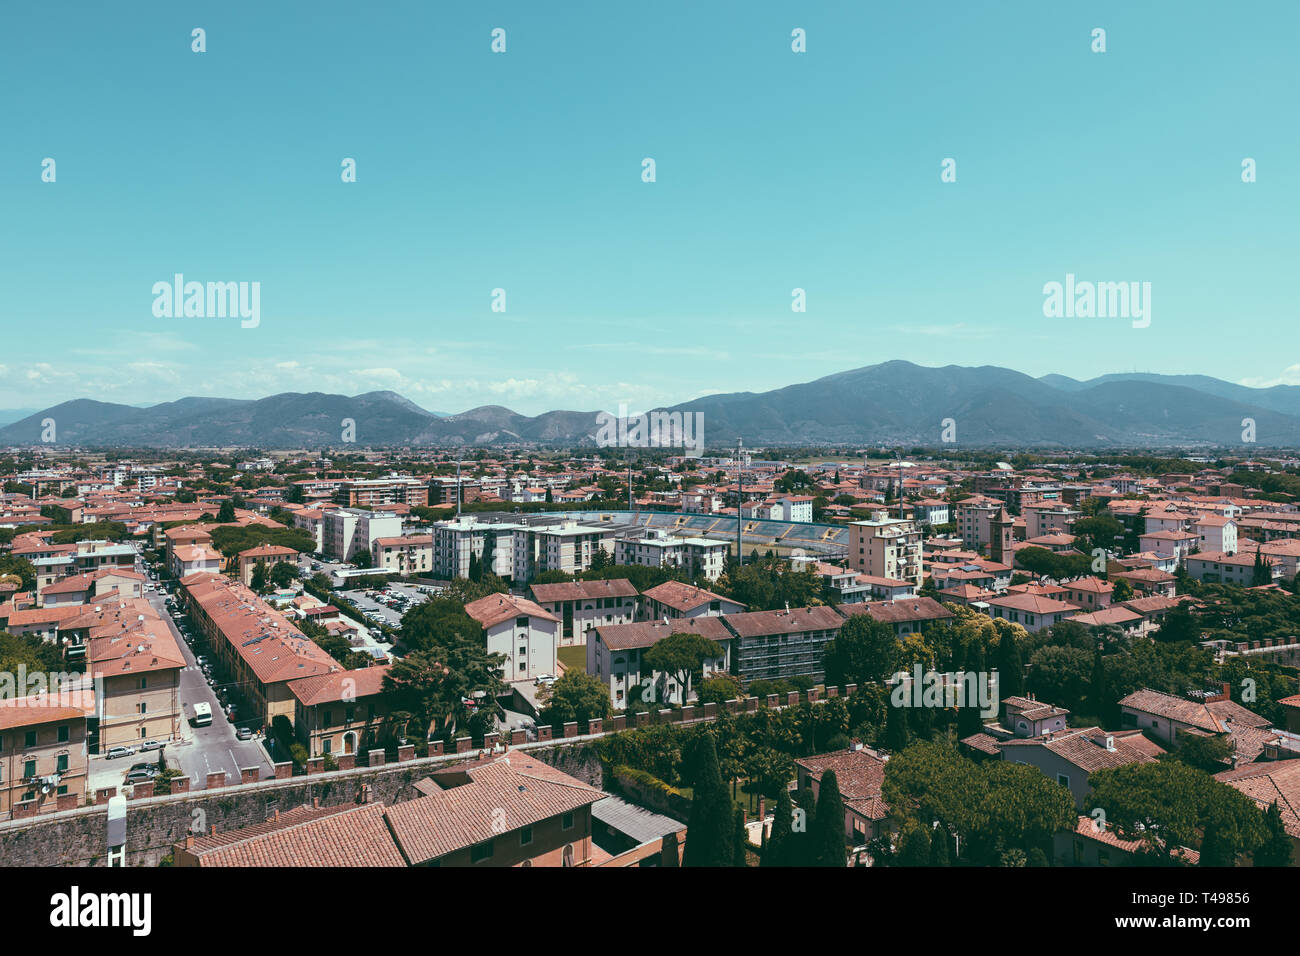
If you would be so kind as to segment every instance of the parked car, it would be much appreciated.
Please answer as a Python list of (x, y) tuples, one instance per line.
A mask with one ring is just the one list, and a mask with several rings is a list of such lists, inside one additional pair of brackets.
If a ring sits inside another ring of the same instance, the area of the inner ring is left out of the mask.
[(136, 748), (128, 746), (116, 746), (109, 749), (105, 756), (108, 759), (115, 759), (121, 757), (133, 755), (137, 752)]
[(254, 736), (254, 732), (252, 728), (246, 726), (238, 728), (236, 735), (238, 740), (249, 740)]
[(164, 745), (162, 741), (156, 740), (146, 740), (140, 746), (140, 751), (143, 752), (158, 750), (162, 749)]
[(159, 772), (156, 768), (150, 768), (128, 771), (125, 777), (125, 783), (130, 784), (141, 783), (150, 781), (156, 778)]

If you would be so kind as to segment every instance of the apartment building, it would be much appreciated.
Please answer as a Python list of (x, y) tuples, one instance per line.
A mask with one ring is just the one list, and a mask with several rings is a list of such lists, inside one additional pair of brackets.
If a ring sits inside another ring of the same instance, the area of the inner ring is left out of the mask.
[(688, 575), (714, 581), (722, 575), (730, 548), (729, 542), (693, 536), (679, 537), (661, 528), (648, 528), (619, 537), (615, 545), (614, 562), (621, 565), (637, 565), (649, 567), (673, 567), (683, 569)]
[[(1252, 552), (1241, 552), (1234, 554), (1219, 552), (1199, 552), (1186, 556), (1185, 563), (1188, 576), (1203, 583), (1217, 583), (1244, 586), (1253, 586), (1256, 561), (1256, 554)], [(1280, 563), (1273, 556), (1260, 553), (1259, 558), (1268, 566), (1270, 583), (1280, 572)]]
[(308, 532), (314, 540), (313, 553), (320, 554), (324, 552), (324, 511), (314, 508), (300, 508), (293, 513), (293, 526), (297, 529)]
[(196, 625), (208, 640), (214, 654), (265, 726), (269, 726), (277, 715), (292, 721), (296, 715), (296, 700), (289, 685), (293, 681), (343, 670), (338, 663), (294, 626), (289, 620), (243, 585), (218, 575), (194, 574), (181, 581), (186, 605)]
[(274, 565), (286, 562), (292, 564), (296, 568), (299, 552), (288, 547), (265, 544), (239, 553), (236, 559), (240, 582), (251, 587), (254, 570), (259, 562), (263, 563), (268, 573)]
[(88, 638), (85, 655), (87, 672), (100, 681), (98, 746), (101, 753), (115, 746), (136, 746), (147, 740), (170, 741), (179, 739), (183, 708), (180, 698), (180, 675), (186, 664), (182, 653), (165, 622), (151, 613), (137, 613), (132, 620), (120, 620), (148, 602), (142, 601), (135, 607), (98, 612), (96, 623), (84, 618), (68, 624), (85, 628)]
[(577, 574), (590, 569), (599, 552), (604, 551), (611, 560), (615, 560), (615, 539), (617, 528), (606, 525), (584, 525), (574, 521), (566, 521), (556, 526), (528, 527), (527, 533), (519, 536), (518, 540), (526, 549), (529, 566), (525, 580), (530, 580), (539, 572), (557, 570), (569, 574)]
[(71, 809), (81, 805), (86, 793), (88, 760), (87, 745), (87, 706), (79, 690), (69, 695), (53, 694), (0, 700), (0, 821), (58, 809)]
[(588, 632), (597, 626), (630, 623), (637, 618), (638, 591), (627, 579), (606, 579), (608, 580), (564, 582), (548, 584), (533, 584), (530, 589), (536, 604), (561, 621), (560, 645), (585, 644)]
[[(291, 681), (288, 687), (294, 699), (294, 727), (296, 736), (308, 750), (310, 756), (363, 754), (383, 739), (388, 712), (382, 693), (384, 677), (392, 670), (390, 663), (366, 668), (337, 671)], [(419, 733), (421, 728), (407, 728), (413, 733)]]
[(1045, 503), (1024, 508), (1023, 513), (1026, 525), (1026, 538), (1032, 539), (1048, 535), (1069, 533), (1075, 521), (1082, 517), (1082, 511), (1065, 505)]
[(341, 481), (334, 492), (335, 503), (348, 508), (372, 508), (378, 505), (403, 504), (410, 506), (427, 506), (429, 502), (429, 489), (426, 483), (410, 477), (392, 476), (387, 478), (371, 479), (352, 479)]
[(557, 866), (576, 867), (592, 865), (595, 850), (592, 835), (592, 805), (607, 795), (516, 749), (508, 754), (435, 772), (414, 785), (424, 796), (386, 808), (389, 829), (409, 865), (447, 867)]
[(487, 570), (504, 579), (522, 583), (530, 578), (531, 560), (525, 526), (513, 523), (483, 521), (467, 514), (455, 519), (435, 523), (432, 528), (432, 574), (438, 578), (449, 579), (469, 576), (472, 560), (476, 560)]
[(703, 589), (682, 582), (668, 581), (647, 590), (642, 596), (642, 620), (660, 621), (707, 616), (718, 616), (746, 611), (744, 604)]
[(760, 679), (772, 680), (807, 675), (817, 681), (824, 679), (823, 657), (825, 645), (837, 636), (845, 619), (829, 605), (785, 610), (749, 612), (728, 615), (720, 619), (736, 638), (733, 670), (745, 685)]
[(671, 703), (682, 704), (690, 700), (693, 692), (689, 679), (685, 687), (679, 685), (677, 675), (651, 670), (644, 665), (643, 654), (661, 640), (677, 633), (695, 634), (717, 643), (723, 651), (719, 658), (704, 662), (703, 675), (731, 671), (734, 635), (718, 616), (700, 616), (670, 621), (653, 621), (598, 626), (589, 634), (587, 642), (587, 672), (607, 685), (612, 703), (616, 708), (625, 709), (632, 706)]
[(870, 521), (856, 521), (849, 524), (850, 535), (848, 557), (850, 566), (857, 571), (879, 578), (912, 582), (918, 587), (923, 583), (921, 552), (921, 534), (913, 520), (884, 518)]
[(352, 508), (325, 510), (323, 517), (322, 538), (324, 553), (338, 560), (349, 561), (360, 551), (370, 552), (373, 558), (375, 540), (384, 537), (398, 537), (401, 533), (401, 518), (395, 515)]
[(466, 613), (483, 627), (488, 653), (502, 654), (505, 659), (503, 666), (504, 679), (510, 682), (534, 679), (539, 676), (555, 674), (561, 622), (558, 618), (532, 601), (509, 594), (493, 594), (464, 606)]
[(373, 562), (375, 566), (404, 575), (425, 575), (433, 572), (433, 535), (428, 535), (376, 538), (372, 552)]

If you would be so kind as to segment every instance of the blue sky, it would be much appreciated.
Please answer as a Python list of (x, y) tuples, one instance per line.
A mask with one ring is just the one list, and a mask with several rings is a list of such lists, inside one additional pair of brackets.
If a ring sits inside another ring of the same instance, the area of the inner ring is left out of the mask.
[[(1210, 374), (1247, 384), (1300, 383), (1293, 282), (1300, 203), (1300, 135), (1294, 43), (1300, 4), (1268, 1), (1240, 11), (1210, 2), (925, 4), (760, 2), (318, 3), (5, 4), (0, 22), (0, 407), (41, 407), (78, 396), (141, 404), (197, 394), (256, 397), (280, 391), (393, 389), (434, 411), (501, 403), (524, 413), (675, 403), (713, 392), (772, 388), (894, 358), (925, 364), (995, 365), (1083, 378), (1123, 370)], [(1044, 318), (1042, 286), (1070, 272), (1082, 279), (1152, 283), (1152, 321)], [(261, 324), (252, 330), (231, 319), (154, 317), (152, 286), (180, 272), (189, 280), (261, 282)], [(339, 182), (342, 158), (357, 159), (357, 183)], [(191, 53), (191, 28), (207, 30), (207, 53)], [(1242, 158), (1257, 160), (1258, 182), (1241, 183)], [(492, 28), (506, 29), (507, 53), (490, 52)], [(1092, 28), (1106, 28), (1107, 53), (1090, 51)], [(791, 313), (792, 288), (807, 290), (807, 313)], [(956, 159), (957, 183), (940, 183), (940, 162)], [(807, 53), (790, 52), (793, 28), (807, 30)], [(641, 182), (642, 158), (656, 159), (657, 182)], [(492, 289), (506, 289), (507, 313), (491, 312)], [(57, 182), (41, 183), (43, 158), (56, 159)]]

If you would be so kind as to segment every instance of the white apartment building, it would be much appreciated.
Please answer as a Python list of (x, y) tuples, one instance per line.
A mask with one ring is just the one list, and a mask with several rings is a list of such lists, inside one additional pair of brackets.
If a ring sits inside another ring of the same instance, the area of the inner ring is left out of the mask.
[(324, 511), (322, 534), (324, 553), (339, 560), (350, 561), (357, 552), (363, 550), (370, 551), (373, 557), (375, 540), (382, 537), (399, 537), (401, 533), (401, 519), (397, 515), (371, 512), (361, 509), (342, 508)]
[(433, 538), (431, 534), (400, 537), (382, 537), (375, 540), (372, 552), (375, 566), (380, 567), (405, 575), (428, 574), (433, 570)]
[(677, 537), (662, 529), (648, 528), (617, 538), (614, 560), (618, 565), (637, 565), (649, 567), (677, 567), (686, 570), (688, 574), (713, 581), (722, 575), (730, 548), (729, 542), (701, 537)]
[(432, 529), (432, 567), (434, 576), (440, 578), (468, 577), (472, 558), (483, 564), (484, 569), (505, 579), (523, 581), (528, 577), (519, 575), (519, 561), (527, 568), (527, 549), (521, 549), (519, 539), (524, 537), (525, 527), (517, 524), (485, 522), (467, 514), (454, 519), (435, 523)]
[(503, 675), (506, 681), (531, 680), (539, 676), (556, 673), (557, 648), (559, 644), (560, 620), (532, 601), (509, 594), (493, 594), (465, 606), (466, 613), (483, 626), (488, 652), (504, 655)]

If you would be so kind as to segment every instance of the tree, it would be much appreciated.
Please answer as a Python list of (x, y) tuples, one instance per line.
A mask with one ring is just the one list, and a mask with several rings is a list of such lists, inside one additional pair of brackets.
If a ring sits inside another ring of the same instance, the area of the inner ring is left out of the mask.
[(1134, 597), (1134, 590), (1130, 582), (1124, 578), (1117, 578), (1113, 582), (1112, 602), (1116, 604), (1130, 600)]
[(260, 594), (267, 590), (267, 567), (264, 560), (258, 559), (255, 564), (252, 573), (250, 583), (252, 590)]
[(902, 750), (907, 747), (911, 737), (908, 721), (907, 708), (892, 705), (887, 709), (884, 743), (885, 747), (891, 754)]
[(1178, 731), (1178, 749), (1168, 756), (1211, 774), (1227, 769), (1236, 747), (1230, 734), (1226, 733), (1211, 736)]
[(234, 522), (236, 519), (235, 510), (235, 506), (232, 500), (226, 499), (220, 506), (216, 518), (218, 522), (225, 523)]
[(540, 715), (543, 725), (560, 726), (572, 720), (582, 725), (593, 719), (604, 719), (609, 716), (611, 705), (608, 688), (600, 679), (577, 670), (568, 671), (551, 685)]
[(1263, 560), (1259, 547), (1257, 545), (1252, 573), (1252, 586), (1259, 586), (1271, 583), (1272, 579), (1272, 574), (1271, 565)]
[(1025, 671), (1022, 657), (1014, 636), (1009, 631), (1002, 634), (997, 653), (997, 665), (999, 674), (998, 683), (999, 695), (1003, 698), (1023, 695), (1025, 687)]
[(1235, 860), (1241, 853), (1251, 852), (1267, 838), (1264, 815), (1250, 798), (1199, 770), (1176, 760), (1166, 760), (1153, 763), (1128, 765), (1096, 772), (1089, 779), (1093, 788), (1084, 811), (1104, 807), (1108, 820), (1122, 838), (1142, 840), (1146, 851), (1165, 864), (1173, 863), (1178, 848), (1197, 845), (1208, 835), (1213, 858)]
[(836, 637), (825, 645), (823, 655), (826, 683), (838, 686), (879, 682), (900, 670), (902, 658), (902, 646), (890, 625), (875, 619), (868, 613), (852, 614), (845, 622)]
[(900, 841), (899, 852), (893, 865), (908, 867), (922, 867), (930, 865), (932, 850), (932, 844), (928, 830), (924, 826), (913, 823), (907, 828)]
[(748, 837), (745, 825), (745, 811), (737, 807), (734, 814), (735, 826), (733, 841), (733, 856), (732, 865), (736, 867), (748, 867), (748, 857), (747, 853)]
[(1199, 629), (1186, 604), (1181, 604), (1168, 611), (1161, 626), (1153, 633), (1154, 640), (1170, 643), (1196, 641), (1199, 637)]
[(683, 704), (687, 699), (691, 676), (702, 671), (705, 661), (716, 660), (724, 655), (720, 645), (700, 635), (687, 632), (678, 632), (660, 640), (642, 654), (643, 669), (669, 675), (676, 679)]
[(1265, 826), (1267, 832), (1264, 842), (1254, 851), (1253, 862), (1255, 866), (1286, 867), (1291, 865), (1293, 856), (1293, 842), (1285, 827), (1278, 803), (1275, 799), (1266, 813)]
[(351, 561), (354, 567), (363, 569), (374, 567), (373, 557), (370, 550), (365, 548), (360, 548), (353, 555)]
[(782, 785), (777, 799), (770, 836), (766, 842), (761, 862), (762, 867), (782, 867), (792, 865), (792, 856), (795, 837), (796, 816), (788, 788)]
[(709, 732), (701, 732), (696, 739), (691, 763), (694, 768), (693, 793), (682, 865), (686, 867), (714, 867), (730, 865), (733, 859), (732, 804), (720, 774), (713, 737)]
[(269, 582), (277, 588), (285, 588), (290, 586), (297, 577), (297, 567), (292, 561), (280, 561), (271, 567), (269, 574)]
[(16, 578), (23, 591), (35, 591), (36, 585), (36, 574), (34, 566), (24, 558), (4, 554), (0, 559), (0, 579), (7, 577)]
[(829, 769), (823, 772), (820, 782), (813, 827), (813, 848), (815, 865), (827, 867), (845, 867), (847, 862), (845, 839), (845, 811), (835, 772)]
[(718, 672), (701, 682), (697, 692), (697, 700), (701, 703), (710, 703), (721, 704), (728, 700), (737, 699), (741, 696), (742, 690), (739, 678), (734, 675)]
[(940, 822), (931, 835), (931, 848), (929, 864), (932, 867), (946, 867), (951, 865), (952, 850), (951, 843), (951, 837), (945, 825)]
[(1031, 657), (1028, 687), (1039, 699), (1076, 711), (1082, 703), (1084, 689), (1089, 685), (1094, 656), (1085, 649), (1073, 647), (1047, 646), (1039, 649)]

